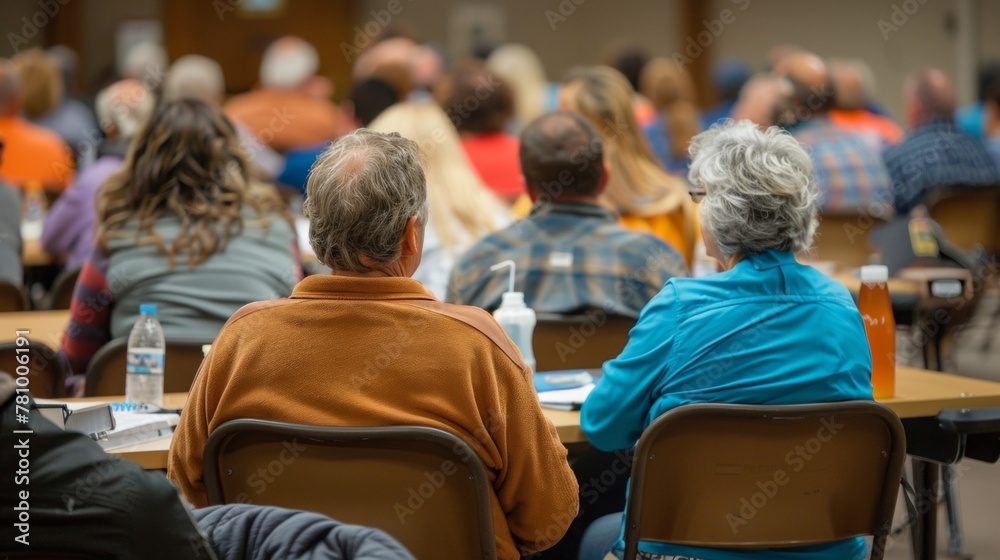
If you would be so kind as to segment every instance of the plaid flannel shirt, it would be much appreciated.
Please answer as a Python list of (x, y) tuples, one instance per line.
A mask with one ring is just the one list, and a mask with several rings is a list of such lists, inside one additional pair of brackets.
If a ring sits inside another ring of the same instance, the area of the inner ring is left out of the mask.
[(490, 265), (509, 259), (516, 263), (515, 289), (524, 292), (527, 305), (538, 312), (570, 314), (592, 309), (602, 309), (609, 314), (638, 317), (640, 311), (671, 277), (688, 275), (683, 258), (676, 250), (655, 237), (621, 227), (614, 212), (594, 203), (549, 203), (535, 207), (527, 218), (481, 240), (461, 258), (452, 273), (447, 300), (453, 303), (473, 305), (492, 311), (498, 307), (503, 293), (508, 288), (508, 275), (503, 272), (490, 272)]

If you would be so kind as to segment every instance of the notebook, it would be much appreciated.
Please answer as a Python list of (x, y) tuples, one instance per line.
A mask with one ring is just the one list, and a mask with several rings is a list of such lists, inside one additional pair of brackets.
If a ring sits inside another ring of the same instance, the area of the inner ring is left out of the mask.
[(151, 440), (171, 434), (179, 422), (179, 414), (173, 413), (114, 412), (116, 424), (114, 429), (105, 433), (98, 443), (103, 449), (110, 450)]
[(541, 407), (559, 410), (579, 410), (582, 404), (594, 387), (594, 380), (592, 375), (585, 371), (579, 370), (565, 370), (535, 373), (534, 383)]

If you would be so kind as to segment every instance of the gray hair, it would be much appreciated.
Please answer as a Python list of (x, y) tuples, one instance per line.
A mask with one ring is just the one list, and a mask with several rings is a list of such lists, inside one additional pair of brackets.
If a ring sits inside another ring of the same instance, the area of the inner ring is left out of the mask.
[(219, 103), (225, 92), (225, 85), (223, 72), (221, 67), (215, 60), (199, 55), (186, 55), (179, 58), (171, 65), (163, 85), (163, 95), (165, 99), (197, 98), (212, 103)]
[(319, 260), (335, 271), (369, 272), (370, 268), (362, 264), (361, 255), (381, 264), (389, 264), (400, 257), (400, 242), (409, 218), (416, 216), (423, 225), (428, 218), (426, 181), (417, 144), (394, 133), (380, 133), (365, 129), (360, 129), (335, 141), (317, 160), (310, 172), (307, 182), (307, 198), (303, 207), (304, 216), (309, 220), (309, 238), (311, 247)]
[(769, 249), (798, 252), (809, 249), (817, 226), (817, 207), (818, 190), (813, 180), (813, 166), (809, 155), (791, 135), (777, 127), (770, 127), (763, 131), (749, 120), (716, 125), (693, 138), (690, 147), (692, 162), (688, 179), (695, 185), (705, 189), (705, 197), (700, 206), (701, 218), (715, 239), (720, 252), (726, 256), (756, 254)]

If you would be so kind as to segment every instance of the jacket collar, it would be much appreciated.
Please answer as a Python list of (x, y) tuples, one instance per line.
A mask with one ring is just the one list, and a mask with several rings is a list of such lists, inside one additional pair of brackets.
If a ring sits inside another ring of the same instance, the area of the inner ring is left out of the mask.
[(535, 205), (530, 214), (530, 217), (539, 217), (557, 214), (565, 214), (583, 217), (602, 219), (613, 222), (618, 220), (616, 215), (609, 209), (596, 203), (582, 202), (549, 202)]
[(385, 277), (365, 278), (341, 276), (329, 274), (320, 274), (307, 277), (296, 285), (290, 298), (295, 299), (406, 300), (418, 299), (436, 301), (435, 297), (419, 282), (411, 278), (397, 277)]
[(789, 252), (770, 249), (760, 253), (750, 255), (744, 258), (742, 262), (747, 262), (756, 270), (760, 271), (791, 264), (797, 264), (794, 254)]

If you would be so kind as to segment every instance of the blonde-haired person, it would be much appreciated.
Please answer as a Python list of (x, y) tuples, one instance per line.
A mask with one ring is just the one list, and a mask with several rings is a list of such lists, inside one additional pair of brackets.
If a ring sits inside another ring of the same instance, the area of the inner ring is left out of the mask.
[(296, 243), (292, 221), (273, 187), (260, 187), (251, 179), (250, 165), (233, 126), (218, 109), (201, 100), (185, 99), (161, 102), (133, 140), (121, 169), (106, 180), (98, 192), (95, 248), (82, 269), (73, 296), (71, 320), (61, 345), (74, 373), (83, 374), (94, 353), (109, 339), (126, 336), (139, 316), (139, 304), (159, 304), (159, 319), (168, 338), (177, 334), (213, 338), (234, 312), (250, 302), (287, 297), (301, 275), (294, 247)]
[(561, 108), (579, 112), (588, 118), (599, 130), (605, 143), (606, 160), (609, 166), (609, 179), (602, 201), (619, 213), (622, 224), (630, 228), (651, 233), (670, 245), (683, 255), (689, 268), (693, 262), (695, 247), (699, 241), (697, 210), (684, 181), (667, 173), (656, 160), (635, 119), (632, 102), (635, 92), (624, 76), (610, 67), (597, 66), (574, 70), (569, 76), (560, 95)]
[(663, 166), (671, 173), (686, 177), (688, 170), (688, 147), (692, 137), (698, 133), (701, 125), (695, 98), (695, 89), (690, 74), (669, 58), (656, 58), (646, 64), (642, 71), (640, 79), (640, 92), (656, 107), (656, 115), (652, 122), (643, 128), (652, 150)]
[(20, 76), (23, 90), (23, 111), (28, 120), (59, 135), (73, 152), (80, 168), (84, 167), (93, 160), (94, 142), (91, 136), (98, 128), (94, 113), (84, 104), (67, 96), (62, 71), (55, 56), (39, 48), (33, 48), (21, 52), (13, 57), (12, 61)]
[(449, 277), (455, 262), (471, 245), (483, 237), (507, 225), (507, 209), (488, 189), (471, 165), (463, 151), (458, 133), (442, 109), (434, 103), (400, 103), (386, 110), (369, 127), (378, 132), (395, 132), (417, 143), (425, 167), (430, 213), (425, 235), (421, 264), (412, 277), (422, 283), (440, 299), (445, 300)]
[(513, 43), (500, 46), (493, 51), (486, 61), (486, 66), (507, 83), (514, 93), (515, 101), (515, 118), (511, 131), (516, 133), (543, 114), (556, 110), (558, 106), (558, 85), (548, 81), (541, 61), (535, 52), (523, 45)]

